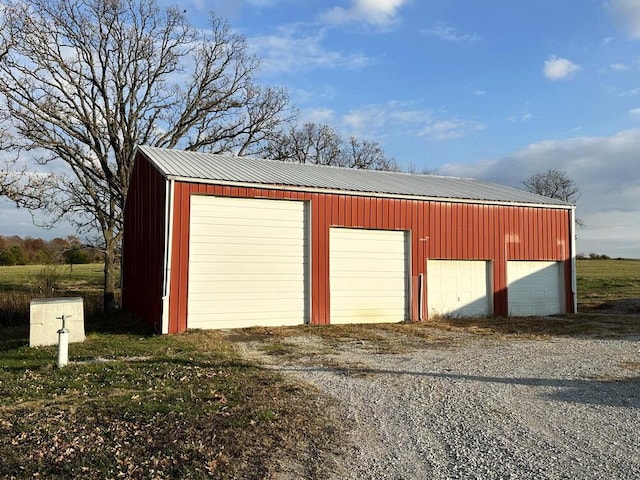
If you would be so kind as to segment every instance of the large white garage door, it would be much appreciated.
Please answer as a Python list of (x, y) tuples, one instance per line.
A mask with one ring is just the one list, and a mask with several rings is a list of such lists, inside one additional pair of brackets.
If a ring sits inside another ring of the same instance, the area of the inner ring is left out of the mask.
[(408, 303), (407, 287), (408, 279), (407, 243), (405, 231), (368, 230), (340, 228), (330, 228), (330, 320), (331, 324), (389, 322), (399, 322), (407, 319)]
[(455, 317), (463, 317), (484, 316), (492, 314), (492, 306), (490, 262), (485, 261), (457, 260), (427, 260), (427, 301), (429, 316), (436, 315)]
[(305, 203), (297, 201), (233, 198), (205, 196), (191, 196), (188, 303), (188, 328), (229, 328), (259, 325), (273, 326), (303, 324), (307, 316), (307, 250), (305, 228)]
[(508, 300), (509, 315), (516, 316), (548, 315), (565, 312), (563, 297), (563, 287), (562, 262), (530, 261), (507, 261)]

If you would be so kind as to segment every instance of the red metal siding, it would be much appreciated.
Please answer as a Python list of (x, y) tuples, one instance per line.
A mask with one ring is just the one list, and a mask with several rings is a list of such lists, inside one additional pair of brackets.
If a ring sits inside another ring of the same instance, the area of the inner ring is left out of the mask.
[(492, 261), (493, 271), (494, 313), (500, 315), (507, 315), (506, 260), (552, 260), (565, 262), (567, 311), (574, 310), (570, 293), (571, 275), (569, 261), (570, 210), (560, 209), (467, 204), (356, 196), (184, 183), (177, 182), (175, 187), (174, 204), (174, 237), (172, 265), (170, 332), (178, 332), (186, 329), (190, 195), (194, 193), (240, 197), (291, 198), (310, 202), (311, 322), (315, 324), (329, 324), (329, 227), (334, 226), (360, 228), (410, 230), (411, 246), (411, 317), (418, 320), (418, 275), (426, 273), (426, 258), (447, 259), (479, 259)]
[(122, 298), (123, 308), (135, 314), (157, 329), (159, 329), (162, 316), (163, 275), (165, 230), (165, 204), (166, 198), (165, 181), (161, 174), (139, 155), (134, 165), (124, 213), (124, 225), (122, 279)]

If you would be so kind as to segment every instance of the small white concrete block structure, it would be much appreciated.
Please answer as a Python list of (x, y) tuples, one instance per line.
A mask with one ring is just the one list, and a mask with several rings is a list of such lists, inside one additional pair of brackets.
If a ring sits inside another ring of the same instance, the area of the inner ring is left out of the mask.
[(33, 299), (30, 303), (30, 337), (29, 344), (31, 347), (40, 346), (57, 345), (58, 341), (58, 332), (62, 327), (62, 322), (61, 317), (65, 315), (65, 327), (69, 332), (69, 342), (83, 342), (85, 338), (83, 299), (80, 297), (70, 297), (66, 298), (51, 298)]

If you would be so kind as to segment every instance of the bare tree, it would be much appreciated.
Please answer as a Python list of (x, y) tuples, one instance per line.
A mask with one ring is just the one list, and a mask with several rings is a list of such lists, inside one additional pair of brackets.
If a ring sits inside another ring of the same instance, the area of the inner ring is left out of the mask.
[(438, 170), (439, 169), (435, 168), (424, 167), (418, 168), (414, 162), (410, 162), (405, 170), (407, 173), (423, 175), (438, 175)]
[[(554, 169), (549, 169), (544, 172), (540, 172), (532, 175), (524, 181), (522, 183), (527, 191), (548, 197), (564, 201), (575, 205), (580, 197), (578, 185), (565, 172)], [(585, 225), (581, 218), (576, 218), (576, 224), (580, 227), (584, 227)]]
[(154, 0), (7, 0), (2, 11), (4, 25), (0, 33), (0, 114), (9, 121), (12, 134), (4, 137), (2, 148), (16, 152), (26, 150), (48, 173), (58, 164), (57, 172), (42, 176), (31, 182), (32, 191), (40, 196), (41, 204), (55, 221), (64, 216), (74, 222), (80, 232), (99, 231), (105, 258), (105, 309), (113, 307), (117, 253), (122, 236), (122, 215), (137, 144), (244, 155), (258, 151), (287, 115), (288, 98), (285, 90), (260, 87), (253, 81), (260, 62), (249, 54), (244, 37), (231, 32), (226, 22), (212, 14), (210, 30), (197, 30), (187, 20), (184, 11), (176, 8), (160, 9)]
[(302, 127), (295, 126), (290, 127), (288, 131), (282, 132), (270, 142), (266, 146), (262, 153), (266, 158), (292, 162), (345, 167), (351, 168), (396, 171), (400, 170), (396, 161), (387, 157), (378, 143), (353, 137), (346, 139), (342, 138), (333, 128), (325, 124), (306, 123)]
[(341, 161), (342, 140), (330, 126), (307, 123), (300, 127), (292, 126), (286, 131), (281, 132), (267, 145), (262, 153), (267, 158), (284, 161), (322, 165), (339, 165)]
[(15, 196), (17, 188), (19, 182), (19, 178), (14, 175), (10, 168), (7, 166), (4, 168), (0, 168), (0, 196), (5, 196), (11, 199)]
[(526, 190), (533, 193), (575, 204), (579, 198), (579, 189), (577, 185), (565, 172), (554, 169), (548, 169), (547, 171), (534, 174), (522, 182)]

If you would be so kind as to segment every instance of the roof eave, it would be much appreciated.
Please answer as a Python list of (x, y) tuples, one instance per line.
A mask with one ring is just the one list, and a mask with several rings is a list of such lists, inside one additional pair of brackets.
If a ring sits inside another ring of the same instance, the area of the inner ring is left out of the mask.
[(575, 209), (575, 206), (570, 204), (563, 204), (507, 201), (484, 199), (471, 199), (455, 197), (449, 197), (422, 195), (396, 194), (390, 193), (333, 189), (328, 188), (287, 185), (282, 185), (248, 182), (229, 181), (213, 179), (195, 178), (172, 175), (165, 175), (168, 180), (173, 180), (177, 182), (194, 183), (235, 187), (255, 188), (259, 188), (271, 190), (281, 190), (315, 193), (321, 193), (356, 196), (369, 196), (379, 198), (388, 198), (414, 200), (447, 202), (458, 203), (484, 205), (511, 206), (520, 206), (538, 208), (564, 209), (568, 210)]

